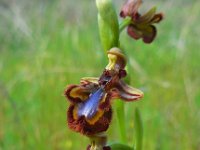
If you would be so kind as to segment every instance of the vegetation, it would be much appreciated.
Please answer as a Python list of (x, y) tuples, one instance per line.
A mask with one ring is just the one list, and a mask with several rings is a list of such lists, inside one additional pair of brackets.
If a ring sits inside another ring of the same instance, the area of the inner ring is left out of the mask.
[[(98, 33), (95, 1), (83, 0), (85, 1), (77, 0), (74, 2), (66, 0), (54, 1), (50, 0), (38, 1), (30, 1), (20, 0), (12, 1), (0, 0), (0, 39), (1, 43), (0, 48), (0, 149), (5, 150), (38, 149), (65, 149), (70, 150), (74, 149), (78, 150), (87, 145), (88, 139), (72, 132), (66, 127), (66, 117), (67, 103), (63, 95), (64, 90), (66, 85), (72, 83), (79, 83), (80, 78), (84, 76), (99, 76), (102, 69), (107, 63), (106, 57), (103, 53)], [(131, 85), (138, 87), (144, 91), (145, 95), (143, 99), (135, 103), (126, 104), (126, 112), (127, 118), (134, 118), (133, 108), (136, 106), (140, 108), (144, 124), (144, 150), (195, 150), (200, 149), (200, 139), (199, 135), (200, 127), (200, 89), (199, 91), (200, 80), (199, 76), (200, 68), (199, 60), (200, 56), (199, 30), (200, 4), (199, 0), (178, 0), (176, 1), (156, 1), (159, 10), (163, 11), (165, 15), (165, 19), (158, 27), (158, 34), (156, 40), (150, 45), (146, 45), (139, 41), (136, 42), (126, 35), (122, 35), (123, 46), (130, 58), (130, 63)], [(126, 119), (128, 139), (132, 145), (132, 132), (134, 125), (132, 120)], [(109, 132), (109, 140), (114, 141), (118, 135), (118, 128), (110, 126)], [(146, 6), (155, 5), (155, 1), (144, 1)], [(116, 0), (115, 4), (119, 7), (123, 1)], [(116, 124), (115, 116), (112, 124)]]

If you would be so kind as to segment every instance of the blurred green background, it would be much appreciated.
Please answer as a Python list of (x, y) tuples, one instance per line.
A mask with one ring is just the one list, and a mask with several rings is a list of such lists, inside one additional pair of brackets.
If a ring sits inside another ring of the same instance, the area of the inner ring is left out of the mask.
[[(79, 83), (80, 77), (91, 76), (99, 76), (107, 63), (106, 56), (102, 49), (98, 33), (97, 18), (96, 16), (97, 12), (94, 0), (36, 0), (32, 1), (22, 0), (0, 0), (0, 150), (21, 150), (26, 149), (33, 150), (37, 149), (42, 150), (50, 149), (55, 150), (83, 150), (89, 142), (87, 138), (71, 131), (67, 128), (66, 121), (66, 111), (68, 103), (62, 93), (67, 85), (73, 83)], [(124, 31), (121, 37), (121, 43), (129, 57), (130, 65), (131, 84), (135, 87), (142, 89), (145, 94), (144, 98), (140, 101), (126, 105), (126, 118), (127, 134), (130, 146), (133, 142), (132, 136), (134, 131), (133, 124), (133, 113), (136, 106), (140, 108), (144, 124), (144, 150), (200, 150), (200, 39), (200, 1), (196, 0), (150, 0), (152, 1), (144, 0), (144, 4), (143, 9), (156, 5), (159, 11), (162, 11), (165, 15), (165, 20), (158, 25), (158, 34), (155, 42), (149, 45), (145, 45), (141, 40), (135, 41), (128, 37)], [(117, 121), (114, 112), (113, 122), (108, 132), (109, 136), (109, 141), (118, 141), (119, 135)], [(114, 0), (118, 13), (124, 0)]]

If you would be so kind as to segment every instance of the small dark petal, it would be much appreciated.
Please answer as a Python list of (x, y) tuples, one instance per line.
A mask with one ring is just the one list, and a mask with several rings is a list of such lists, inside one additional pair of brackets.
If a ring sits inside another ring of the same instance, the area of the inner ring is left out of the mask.
[(87, 149), (85, 150), (90, 150), (91, 146), (92, 145), (88, 145)]
[(129, 25), (131, 26), (128, 26), (127, 31), (129, 35), (130, 36), (136, 40), (140, 39), (141, 37), (143, 40), (143, 42), (148, 44), (152, 42), (155, 39), (157, 31), (155, 27), (156, 26), (150, 25), (146, 25), (146, 27), (140, 28), (140, 26), (137, 27), (133, 25)]
[(156, 13), (150, 21), (151, 25), (153, 23), (159, 23), (162, 19), (163, 21), (163, 14), (162, 13), (158, 13), (157, 15)]
[(128, 16), (130, 16), (130, 10), (128, 9), (130, 9), (127, 3), (125, 3), (122, 8), (119, 15), (120, 15), (120, 17), (124, 18)]
[(74, 112), (75, 107), (74, 105), (70, 105), (67, 112), (67, 121), (69, 128), (84, 135), (92, 135), (106, 131), (108, 128), (112, 118), (112, 111), (111, 107), (106, 111), (104, 112), (103, 116), (100, 117), (98, 121), (93, 124), (88, 123), (85, 118), (84, 116), (78, 117), (76, 120), (73, 115), (73, 110)]
[(122, 69), (119, 71), (119, 77), (120, 79), (126, 77), (127, 73), (126, 70)]
[(145, 32), (144, 30), (143, 41), (148, 44), (150, 43), (155, 39), (157, 31), (155, 27), (155, 26), (152, 25), (148, 27), (149, 29), (149, 31)]
[(134, 23), (138, 25), (143, 24), (141, 25), (150, 24), (150, 20), (154, 17), (156, 10), (156, 8), (154, 7), (152, 8), (145, 13), (145, 14), (138, 16), (138, 19), (133, 21), (136, 21)]
[(138, 13), (136, 13), (131, 16), (134, 21), (137, 22), (140, 20), (141, 15), (137, 12)]
[(111, 147), (109, 146), (105, 146), (104, 145), (103, 150), (111, 150)]
[(123, 11), (120, 12), (120, 17), (125, 18), (126, 17), (126, 13)]
[(123, 19), (124, 18), (128, 16), (132, 17), (136, 15), (134, 14), (137, 14), (139, 8), (142, 2), (142, 0), (127, 0), (127, 1), (123, 6), (121, 10), (120, 15)]
[(129, 25), (127, 29), (127, 32), (129, 36), (136, 40), (140, 39), (142, 36), (142, 32), (137, 29), (136, 26), (132, 25)]

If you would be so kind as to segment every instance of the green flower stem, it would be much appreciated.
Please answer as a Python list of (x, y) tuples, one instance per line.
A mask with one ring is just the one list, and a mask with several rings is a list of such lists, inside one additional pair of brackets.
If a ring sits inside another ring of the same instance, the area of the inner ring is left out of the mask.
[(130, 23), (131, 25), (131, 17), (127, 17), (120, 23), (119, 28), (120, 34)]
[(89, 137), (91, 141), (91, 145), (90, 150), (103, 150), (103, 148), (106, 144), (107, 140), (107, 137), (105, 132), (100, 133), (95, 135), (89, 136)]
[[(96, 0), (96, 4), (98, 11), (98, 16), (99, 32), (101, 41), (105, 52), (113, 47), (119, 47), (119, 27), (118, 18), (113, 4), (112, 0)], [(124, 107), (124, 103), (121, 101), (117, 101), (117, 113), (119, 125), (120, 130), (121, 140), (125, 144), (127, 140), (126, 137), (125, 117)], [(122, 28), (125, 28), (126, 24), (122, 25)]]
[(143, 126), (141, 116), (139, 111), (140, 110), (136, 108), (135, 113), (134, 121), (135, 125), (135, 140), (134, 144), (135, 142), (134, 147), (135, 145), (134, 150), (142, 150), (143, 138)]
[(116, 100), (116, 109), (118, 121), (120, 132), (120, 141), (123, 143), (127, 143), (126, 131), (125, 120), (126, 122), (125, 118), (124, 103), (122, 100)]

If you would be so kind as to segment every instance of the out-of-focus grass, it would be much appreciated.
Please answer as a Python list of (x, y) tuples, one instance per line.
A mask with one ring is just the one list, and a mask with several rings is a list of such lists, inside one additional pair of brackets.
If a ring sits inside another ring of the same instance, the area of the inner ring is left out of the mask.
[[(88, 139), (69, 130), (66, 125), (66, 115), (67, 103), (63, 95), (63, 92), (66, 85), (72, 83), (78, 83), (81, 77), (88, 76), (98, 76), (106, 65), (107, 61), (100, 44), (98, 33), (95, 3), (88, 0), (72, 2), (62, 0), (58, 1), (27, 1), (23, 0), (9, 1), (0, 1), (0, 39), (1, 43), (0, 48), (0, 149), (7, 150), (36, 149), (82, 149), (89, 143)], [(126, 119), (129, 144), (132, 144), (133, 126), (133, 109), (136, 105), (141, 109), (144, 125), (144, 149), (153, 150), (167, 150), (171, 149), (182, 150), (195, 150), (200, 149), (200, 139), (199, 135), (200, 127), (200, 88), (199, 90), (200, 80), (199, 76), (200, 70), (200, 63), (199, 65), (200, 51), (199, 37), (200, 35), (199, 21), (200, 15), (200, 2), (196, 0), (190, 1), (182, 0), (174, 1), (145, 1), (146, 8), (150, 5), (157, 4), (159, 9), (165, 13), (165, 19), (158, 27), (158, 36), (154, 43), (150, 45), (146, 45), (139, 41), (136, 42), (126, 36), (125, 31), (121, 38), (121, 42), (129, 57), (130, 63), (131, 84), (142, 89), (145, 93), (145, 97), (140, 101), (126, 105), (127, 121)], [(109, 141), (117, 141), (118, 137), (118, 128), (116, 125), (116, 118), (114, 117), (112, 126), (109, 130)], [(120, 2), (115, 4), (119, 6)]]

